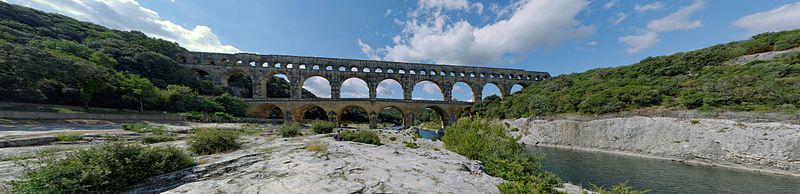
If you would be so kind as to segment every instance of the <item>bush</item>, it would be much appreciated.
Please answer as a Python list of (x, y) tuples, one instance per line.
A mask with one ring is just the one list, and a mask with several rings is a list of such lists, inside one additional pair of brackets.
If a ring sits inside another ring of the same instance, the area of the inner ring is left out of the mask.
[(370, 144), (377, 145), (381, 145), (380, 138), (374, 131), (364, 130), (360, 130), (356, 131), (345, 131), (341, 133), (342, 139), (346, 141), (350, 141)]
[(315, 120), (311, 122), (311, 127), (314, 132), (320, 134), (324, 134), (333, 132), (334, 127), (335, 129), (335, 124), (331, 122), (318, 120)]
[(414, 149), (419, 148), (419, 145), (415, 142), (404, 142), (404, 143), (407, 148), (411, 148)]
[(635, 190), (625, 182), (624, 183), (620, 183), (612, 186), (610, 190), (607, 189), (601, 186), (598, 186), (594, 184), (590, 183), (591, 189), (593, 191), (598, 194), (643, 194), (647, 192), (646, 190), (644, 191)]
[(152, 133), (158, 135), (159, 135), (163, 134), (165, 130), (165, 126), (159, 126), (147, 124), (148, 123), (138, 122), (140, 123), (124, 124), (122, 126), (123, 130), (131, 131), (139, 133)]
[(171, 141), (175, 141), (177, 139), (173, 136), (169, 135), (165, 135), (161, 134), (163, 135), (148, 135), (146, 136), (142, 139), (143, 143), (148, 144), (158, 143), (163, 142)]
[(283, 137), (293, 137), (302, 135), (300, 131), (300, 125), (299, 123), (289, 122), (291, 123), (286, 123), (281, 126), (278, 130), (278, 133)]
[(212, 116), (213, 116), (213, 120), (218, 121), (229, 121), (233, 119), (233, 115), (228, 113), (222, 112), (214, 112)]
[(82, 139), (82, 134), (76, 133), (61, 133), (56, 136), (56, 138), (58, 141), (67, 142), (73, 142), (78, 141)]
[(461, 118), (452, 126), (447, 129), (447, 133), (442, 139), (447, 149), (470, 158), (479, 160), (484, 164), (486, 172), (490, 175), (510, 181), (499, 184), (498, 187), (502, 193), (551, 193), (555, 192), (554, 188), (559, 186), (561, 182), (559, 178), (553, 174), (543, 170), (537, 159), (532, 156), (526, 154), (522, 145), (518, 144), (516, 139), (507, 135), (503, 126), (498, 124), (491, 124), (488, 120), (477, 118)]
[(174, 171), (195, 165), (194, 160), (178, 148), (171, 146), (145, 147), (138, 144), (128, 144), (117, 142), (103, 144), (84, 150), (71, 153), (62, 159), (49, 158), (43, 161), (43, 167), (36, 169), (28, 169), (23, 176), (22, 181), (11, 182), (13, 193), (118, 193), (124, 191), (129, 186), (139, 181), (152, 176)]
[(204, 155), (217, 153), (231, 151), (236, 149), (240, 146), (238, 141), (239, 133), (233, 130), (217, 129), (194, 129), (192, 134), (190, 135), (187, 143), (190, 151), (199, 154)]

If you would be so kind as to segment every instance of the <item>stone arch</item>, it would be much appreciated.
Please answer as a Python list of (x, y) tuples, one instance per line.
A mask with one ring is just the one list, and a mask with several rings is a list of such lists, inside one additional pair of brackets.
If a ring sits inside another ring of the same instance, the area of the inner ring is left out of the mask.
[(286, 114), (287, 116), (287, 109), (286, 109), (275, 104), (265, 103), (261, 103), (250, 108), (251, 112), (249, 112), (249, 116), (254, 117), (260, 118), (275, 119), (287, 119)]
[[(398, 107), (400, 106), (385, 106), (379, 109), (378, 110), (377, 123), (388, 123), (395, 124), (395, 126), (405, 126), (407, 121), (406, 120), (406, 113), (408, 112), (402, 109)], [(393, 114), (391, 109), (397, 110), (395, 111), (400, 113), (397, 115)]]
[(387, 69), (386, 72), (388, 74), (393, 74), (394, 72), (394, 70), (392, 69)]
[(353, 66), (353, 67), (350, 68), (350, 71), (353, 72), (358, 72), (359, 71), (358, 67)]
[(419, 75), (426, 75), (427, 73), (427, 71), (423, 69), (424, 70), (419, 70)]
[[(365, 123), (369, 123), (370, 121), (370, 113), (368, 109), (364, 107), (358, 105), (352, 104), (344, 106), (343, 106), (338, 110), (337, 115), (337, 123), (341, 123), (347, 119), (349, 121), (354, 122)], [(349, 109), (356, 109), (352, 111), (346, 111)]]
[(275, 63), (274, 66), (274, 68), (282, 68), (282, 63)]
[(268, 62), (264, 62), (261, 64), (261, 68), (262, 67), (268, 68), (269, 67), (269, 63)]
[(320, 65), (313, 65), (311, 69), (314, 70), (320, 70)]
[(302, 117), (299, 119), (304, 121), (311, 120), (321, 120), (326, 121), (330, 119), (328, 116), (327, 112), (323, 107), (316, 105), (310, 105), (302, 108), (300, 112), (302, 112)]
[(196, 73), (197, 73), (199, 78), (203, 80), (210, 80), (210, 74), (206, 71), (202, 69), (196, 68), (190, 68)]
[(509, 89), (509, 94), (513, 94), (520, 91), (526, 87), (524, 85), (520, 83), (517, 83), (512, 85), (511, 86)]
[(505, 91), (502, 84), (497, 83), (493, 82), (488, 82), (481, 86), (481, 95), (484, 99), (485, 98), (492, 95), (493, 94), (495, 94), (495, 89), (496, 91), (496, 95), (497, 95), (503, 98), (505, 97)]
[[(317, 97), (320, 98), (331, 98), (332, 90), (332, 86), (330, 80), (320, 75), (315, 75), (305, 79), (302, 86), (303, 89), (307, 90)], [(315, 85), (321, 87), (323, 88), (316, 88), (314, 87)], [(302, 98), (306, 98), (304, 94)]]
[(307, 66), (305, 64), (302, 64), (298, 66), (298, 69), (305, 69), (303, 70), (307, 69)]
[(369, 73), (372, 71), (367, 67), (364, 67), (362, 70), (362, 72)]
[(348, 69), (346, 67), (342, 66), (341, 65), (338, 69), (338, 71), (343, 72), (344, 72)]
[[(407, 88), (403, 88), (403, 84), (399, 81), (397, 79), (391, 78), (387, 78), (382, 80), (377, 84), (376, 92), (377, 91), (376, 97), (378, 98), (387, 99), (404, 99), (404, 93), (406, 89)], [(400, 91), (399, 93), (395, 93), (395, 91), (392, 91), (393, 87), (399, 87)], [(396, 82), (396, 85), (392, 84)], [(396, 94), (397, 96), (394, 95)]]
[(398, 69), (398, 74), (405, 74), (405, 70), (404, 69), (400, 69), (399, 71)]
[(438, 120), (440, 121), (439, 128), (443, 128), (448, 125), (449, 117), (449, 113), (444, 109), (438, 106), (434, 105), (428, 105), (419, 110), (421, 111), (417, 113), (416, 114), (414, 123), (417, 125), (424, 124), (422, 123), (427, 122), (434, 121), (429, 118), (425, 118), (431, 115), (425, 115), (426, 108), (432, 110), (437, 116), (438, 114)]
[[(294, 88), (291, 87), (291, 78), (289, 72), (282, 69), (276, 69), (271, 71), (264, 75), (261, 80), (262, 88), (266, 96), (270, 98), (290, 98)], [(280, 79), (284, 79), (284, 81), (288, 82), (289, 86), (288, 96), (286, 95), (281, 95), (281, 93), (277, 93), (269, 90), (276, 90), (276, 88), (270, 89), (271, 83), (273, 79)], [(279, 75), (286, 76), (283, 78)]]
[(408, 74), (413, 75), (417, 74), (416, 73), (414, 70), (410, 70), (409, 69)]
[[(412, 95), (412, 99), (419, 100), (425, 99), (426, 100), (437, 100), (434, 98), (438, 97), (442, 100), (444, 100), (444, 93), (442, 87), (442, 85), (434, 80), (429, 79), (425, 79), (419, 81), (415, 83), (411, 91)], [(431, 95), (432, 98), (419, 97), (413, 93), (417, 91), (419, 85), (423, 91), (420, 91)], [(437, 88), (429, 88), (433, 86), (427, 85), (425, 85), (429, 83), (432, 84)], [(438, 95), (436, 95), (435, 90), (438, 90)], [(428, 87), (427, 89), (425, 88)]]
[(374, 72), (377, 73), (383, 73), (382, 69), (380, 68), (375, 68)]
[[(481, 99), (475, 99), (474, 90), (473, 92), (472, 87), (470, 83), (463, 81), (459, 81), (455, 83), (454, 83), (450, 92), (452, 97), (454, 101), (472, 102), (476, 102), (480, 100)], [(447, 92), (449, 91), (444, 91)]]
[(176, 62), (186, 64), (187, 62), (187, 60), (185, 56), (181, 55), (177, 55), (175, 59)]
[[(349, 76), (347, 77), (343, 77), (343, 80), (340, 85), (341, 91), (340, 98), (369, 98), (370, 91), (369, 84), (363, 79), (359, 77), (353, 76)], [(350, 86), (346, 86), (346, 84), (353, 84)], [(363, 85), (363, 87), (359, 86)]]

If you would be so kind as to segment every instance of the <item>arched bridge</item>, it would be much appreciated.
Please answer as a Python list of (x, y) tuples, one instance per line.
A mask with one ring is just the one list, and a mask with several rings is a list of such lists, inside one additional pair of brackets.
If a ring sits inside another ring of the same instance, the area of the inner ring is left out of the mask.
[[(511, 94), (511, 88), (515, 85), (526, 87), (534, 82), (550, 78), (549, 73), (516, 69), (396, 62), (278, 55), (265, 55), (246, 53), (231, 54), (196, 52), (187, 52), (176, 55), (175, 59), (180, 65), (197, 71), (216, 86), (227, 88), (231, 77), (237, 74), (246, 76), (252, 83), (252, 96), (245, 96), (248, 106), (248, 116), (257, 117), (265, 117), (275, 106), (281, 110), (284, 118), (300, 122), (305, 111), (318, 106), (325, 110), (330, 119), (338, 123), (339, 119), (336, 115), (341, 115), (345, 108), (356, 106), (365, 109), (369, 115), (371, 127), (375, 127), (378, 113), (384, 108), (391, 107), (400, 111), (406, 121), (414, 121), (414, 114), (426, 108), (431, 108), (441, 115), (444, 127), (454, 121), (458, 113), (471, 106), (471, 102), (452, 101), (452, 91), (456, 83), (461, 82), (469, 86), (473, 94), (472, 98), (473, 102), (481, 100), (483, 87), (488, 84), (493, 84), (499, 89), (502, 99)], [(317, 76), (322, 77), (329, 81), (331, 90), (331, 98), (302, 98), (303, 84), (307, 79)], [(357, 78), (365, 81), (369, 89), (369, 98), (341, 98), (341, 89), (344, 81), (351, 78)], [(442, 91), (443, 100), (437, 101), (412, 99), (412, 91), (416, 83), (427, 81), (437, 85)], [(279, 74), (285, 75), (290, 84), (290, 95), (286, 98), (268, 98), (268, 83), (273, 76)], [(384, 99), (377, 96), (378, 84), (385, 80), (393, 80), (399, 83), (403, 91), (403, 99)], [(406, 127), (413, 122), (405, 122)]]

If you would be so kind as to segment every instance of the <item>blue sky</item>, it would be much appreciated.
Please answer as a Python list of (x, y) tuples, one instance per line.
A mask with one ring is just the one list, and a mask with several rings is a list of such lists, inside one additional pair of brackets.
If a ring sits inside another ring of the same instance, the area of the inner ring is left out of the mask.
[[(756, 33), (800, 28), (800, 2), (784, 0), (757, 1), (733, 0), (679, 0), (671, 1), (593, 0), (514, 0), (508, 1), (420, 0), (388, 1), (362, 0), (335, 1), (329, 0), (279, 1), (251, 0), (223, 1), (199, 0), (151, 0), (147, 1), (121, 0), (98, 1), (92, 0), (2, 0), (50, 12), (54, 12), (117, 29), (142, 31), (149, 35), (177, 42), (191, 50), (221, 52), (250, 52), (266, 54), (279, 54), (470, 65), (515, 68), (549, 72), (554, 75), (585, 71), (592, 68), (628, 65), (647, 57), (707, 47), (716, 44), (745, 39)], [(433, 84), (419, 84), (414, 91), (415, 96), (427, 99), (441, 97)], [(310, 80), (307, 88), (325, 97), (324, 80)], [(381, 96), (403, 96), (396, 86), (382, 86)], [(343, 91), (343, 96), (362, 97), (367, 94), (365, 88)], [(454, 98), (469, 99), (468, 87), (456, 87)], [(488, 87), (483, 96), (498, 92), (495, 88)], [(353, 80), (346, 85), (361, 86), (360, 80)]]

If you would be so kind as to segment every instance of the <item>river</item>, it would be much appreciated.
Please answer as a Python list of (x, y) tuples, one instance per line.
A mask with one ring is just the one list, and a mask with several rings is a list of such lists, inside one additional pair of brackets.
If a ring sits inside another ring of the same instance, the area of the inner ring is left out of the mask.
[(589, 183), (609, 186), (626, 181), (636, 189), (645, 190), (651, 190), (647, 193), (771, 193), (800, 193), (800, 177), (787, 176), (702, 165), (624, 155), (557, 148), (530, 146), (525, 147), (530, 154), (543, 156), (542, 164), (545, 169), (556, 174), (566, 182), (581, 185), (588, 189)]

